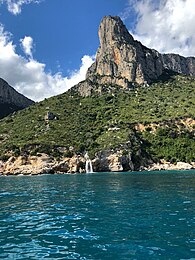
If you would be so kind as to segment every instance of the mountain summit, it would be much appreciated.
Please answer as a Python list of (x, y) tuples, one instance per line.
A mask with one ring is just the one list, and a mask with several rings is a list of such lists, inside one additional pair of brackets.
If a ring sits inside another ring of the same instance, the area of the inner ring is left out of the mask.
[(120, 18), (111, 16), (105, 16), (102, 20), (99, 29), (100, 46), (97, 52), (95, 63), (90, 67), (87, 74), (87, 78), (94, 78), (94, 76), (100, 76), (101, 78), (98, 83), (103, 84), (107, 83), (110, 84), (116, 84), (123, 87), (128, 87), (132, 82), (140, 84), (147, 83), (151, 83), (157, 80), (165, 73), (174, 73), (195, 76), (195, 57), (190, 57), (186, 58), (176, 54), (161, 54), (157, 51), (146, 47), (138, 41), (134, 40), (133, 36), (130, 34)]

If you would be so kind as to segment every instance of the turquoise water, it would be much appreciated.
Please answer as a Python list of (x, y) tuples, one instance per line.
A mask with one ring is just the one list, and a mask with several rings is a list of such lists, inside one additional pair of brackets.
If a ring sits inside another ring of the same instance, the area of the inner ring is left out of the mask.
[(195, 172), (191, 171), (186, 172), (158, 173), (102, 173), (70, 175), (57, 175), (6, 177), (0, 177), (0, 259), (7, 259), (127, 259), (195, 259), (195, 207), (193, 199), (195, 199)]

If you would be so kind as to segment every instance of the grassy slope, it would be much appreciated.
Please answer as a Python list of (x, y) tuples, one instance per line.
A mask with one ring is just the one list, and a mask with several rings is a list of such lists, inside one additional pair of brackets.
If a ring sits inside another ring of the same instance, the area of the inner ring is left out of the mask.
[[(72, 146), (76, 152), (82, 152), (87, 149), (92, 155), (97, 151), (110, 148), (118, 148), (122, 145), (127, 149), (138, 149), (139, 144), (138, 140), (142, 139), (147, 140), (142, 145), (155, 158), (161, 158), (186, 161), (195, 160), (194, 132), (185, 130), (180, 134), (172, 124), (165, 132), (158, 130), (155, 134), (148, 131), (141, 133), (135, 133), (133, 124), (140, 123), (160, 122), (181, 117), (195, 117), (195, 83), (194, 78), (177, 76), (170, 81), (165, 83), (156, 83), (149, 87), (141, 87), (126, 91), (120, 91), (115, 87), (112, 88), (112, 92), (106, 92), (100, 96), (94, 96), (83, 98), (74, 91), (74, 88), (63, 94), (43, 101), (4, 119), (0, 120), (0, 156), (4, 155), (7, 151), (12, 150), (17, 154), (27, 145), (34, 145), (30, 149), (32, 154), (36, 154), (37, 151), (43, 151), (51, 153), (55, 156), (61, 156), (55, 147), (59, 146), (68, 148)], [(43, 118), (48, 110), (52, 112), (59, 118), (56, 120), (49, 121), (49, 127)]]

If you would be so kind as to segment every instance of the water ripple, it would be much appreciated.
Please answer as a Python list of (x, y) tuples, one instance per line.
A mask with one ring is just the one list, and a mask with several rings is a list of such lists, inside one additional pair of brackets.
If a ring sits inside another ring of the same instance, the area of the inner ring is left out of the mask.
[(123, 173), (119, 174), (97, 174), (91, 175), (46, 175), (42, 176), (1, 178), (0, 187), (0, 259), (79, 259), (83, 260), (104, 259), (193, 259), (195, 251), (195, 239), (194, 235), (195, 221), (195, 207), (193, 202), (195, 182), (194, 174), (153, 174), (127, 174)]

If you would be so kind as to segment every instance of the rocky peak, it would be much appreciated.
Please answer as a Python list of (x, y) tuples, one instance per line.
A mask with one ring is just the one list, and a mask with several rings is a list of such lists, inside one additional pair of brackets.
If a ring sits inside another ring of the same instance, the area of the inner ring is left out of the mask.
[(119, 17), (107, 16), (102, 19), (99, 29), (100, 46), (96, 55), (96, 62), (88, 69), (87, 78), (99, 84), (116, 84), (125, 88), (131, 86), (133, 82), (139, 84), (150, 83), (156, 80), (166, 72), (177, 73), (195, 76), (195, 58), (192, 57), (186, 58), (176, 54), (161, 54), (155, 50), (146, 47), (132, 37)]
[(106, 50), (109, 45), (113, 45), (115, 41), (116, 42), (120, 43), (128, 41), (129, 42), (133, 42), (133, 38), (129, 33), (127, 29), (119, 17), (115, 16), (116, 17), (111, 16), (107, 16), (103, 18), (100, 24), (98, 34), (99, 36), (101, 49), (105, 49)]
[(0, 78), (0, 118), (1, 118), (8, 115), (9, 114), (21, 109), (25, 108), (33, 104), (34, 102), (26, 97), (19, 93), (4, 80), (5, 79)]

